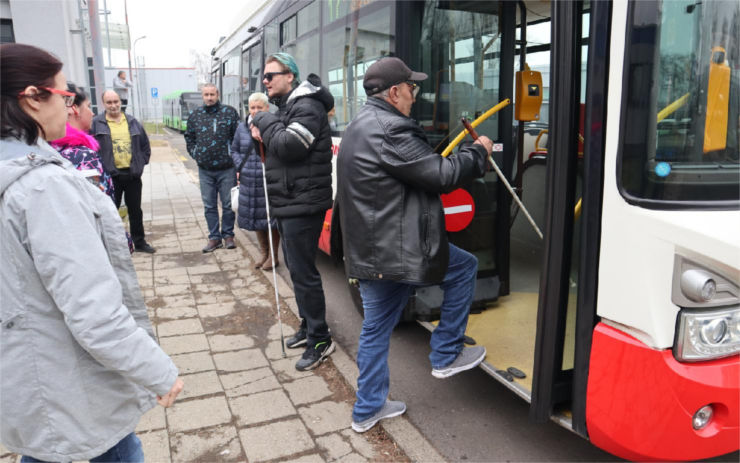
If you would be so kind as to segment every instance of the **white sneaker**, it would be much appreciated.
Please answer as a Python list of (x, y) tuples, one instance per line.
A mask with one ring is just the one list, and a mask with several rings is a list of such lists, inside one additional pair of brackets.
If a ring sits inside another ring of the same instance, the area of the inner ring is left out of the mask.
[(358, 423), (353, 421), (351, 426), (354, 431), (358, 433), (364, 433), (373, 427), (376, 423), (382, 419), (390, 418), (398, 416), (402, 414), (406, 411), (406, 406), (404, 402), (386, 400), (386, 401), (382, 408), (374, 415), (369, 418)]
[(479, 365), (484, 359), (486, 355), (486, 349), (482, 346), (476, 346), (474, 347), (467, 347), (462, 350), (451, 364), (445, 367), (432, 369), (432, 374), (434, 377), (442, 379), (447, 378), (456, 374), (473, 368)]

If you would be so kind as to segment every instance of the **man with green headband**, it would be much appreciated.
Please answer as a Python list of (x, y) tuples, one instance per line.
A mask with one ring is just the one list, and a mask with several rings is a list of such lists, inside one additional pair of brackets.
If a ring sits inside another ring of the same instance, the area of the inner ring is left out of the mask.
[(263, 82), (271, 101), (279, 107), (278, 114), (258, 113), (252, 119), (252, 136), (264, 143), (266, 176), (271, 216), (277, 218), (285, 262), (290, 272), (302, 325), (296, 334), (285, 342), (287, 348), (307, 347), (296, 367), (299, 371), (310, 370), (321, 364), (335, 349), (325, 317), (326, 307), (321, 277), (315, 265), (319, 237), (323, 226), (325, 214), (332, 204), (332, 169), (331, 132), (327, 115), (334, 105), (333, 97), (321, 83), (318, 76), (310, 74), (305, 82), (299, 83), (300, 73), (293, 57), (285, 53), (276, 53), (266, 60)]

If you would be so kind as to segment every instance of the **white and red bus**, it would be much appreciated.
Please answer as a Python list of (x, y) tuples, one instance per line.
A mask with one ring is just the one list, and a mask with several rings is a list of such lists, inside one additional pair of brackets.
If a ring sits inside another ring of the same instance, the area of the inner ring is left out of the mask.
[[(361, 85), (365, 68), (384, 55), (395, 55), (431, 77), (423, 84), (412, 114), (439, 153), (460, 130), (460, 117), (474, 119), (507, 97), (514, 101), (476, 128), (496, 142), (494, 158), (544, 235), (539, 238), (494, 171), (463, 189), (473, 201), (449, 208), (451, 214), (465, 212), (472, 216), (465, 228), (449, 232), (450, 241), (474, 253), (480, 262), (474, 307), (466, 334), (488, 349), (482, 368), (528, 403), (533, 421), (554, 420), (612, 454), (634, 460), (680, 460), (709, 458), (737, 451), (740, 446), (740, 172), (738, 149), (740, 128), (740, 5), (738, 1), (492, 1), (268, 0), (214, 49), (213, 77), (227, 103), (240, 107), (251, 92), (260, 90), (264, 57), (279, 50), (295, 55), (302, 73), (317, 72), (335, 97), (337, 140), (366, 99)], [(535, 120), (515, 121), (515, 72), (526, 65), (541, 73), (543, 104)], [(437, 287), (417, 291), (404, 316), (433, 329), (442, 294)]]

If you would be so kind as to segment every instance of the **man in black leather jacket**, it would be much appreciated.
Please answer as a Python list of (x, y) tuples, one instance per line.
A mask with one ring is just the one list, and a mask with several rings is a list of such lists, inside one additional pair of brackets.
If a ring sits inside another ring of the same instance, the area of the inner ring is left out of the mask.
[(369, 99), (345, 131), (337, 159), (337, 190), (332, 219), (332, 254), (343, 254), (347, 277), (358, 279), (365, 315), (357, 357), (359, 372), (357, 398), (352, 415), (355, 432), (365, 432), (380, 420), (403, 414), (406, 408), (403, 402), (388, 400), (389, 374), (387, 359), (391, 334), (414, 287), (439, 284), (445, 293), (439, 326), (432, 332), (430, 358), (433, 377), (445, 378), (478, 365), (486, 355), (483, 347), (463, 348), (463, 339), (476, 280), (477, 260), (473, 255), (448, 243), (440, 194), (449, 192), (485, 174), (487, 157), (491, 153), (492, 141), (483, 135), (474, 143), (445, 158), (434, 152), (418, 124), (409, 117), (419, 87), (417, 82), (427, 78), (427, 74), (411, 71), (399, 58), (389, 57), (377, 61), (366, 71), (363, 84)]
[(302, 325), (296, 334), (285, 342), (288, 348), (307, 347), (295, 367), (301, 371), (315, 368), (335, 350), (325, 317), (326, 307), (321, 277), (315, 265), (318, 243), (326, 212), (332, 204), (332, 166), (331, 137), (327, 114), (334, 106), (334, 98), (313, 73), (298, 86), (299, 72), (293, 58), (285, 53), (276, 53), (266, 60), (263, 82), (271, 99), (280, 108), (277, 114), (262, 112), (256, 114), (252, 121), (252, 134), (255, 139), (264, 142), (266, 178), (271, 216), (277, 218), (285, 262), (291, 275)]

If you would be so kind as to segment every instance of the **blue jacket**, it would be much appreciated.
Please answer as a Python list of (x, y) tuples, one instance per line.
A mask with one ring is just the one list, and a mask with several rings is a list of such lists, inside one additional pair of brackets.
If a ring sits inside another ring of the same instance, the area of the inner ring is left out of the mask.
[[(240, 228), (248, 230), (267, 230), (267, 217), (263, 184), (263, 177), (261, 161), (259, 156), (256, 152), (255, 147), (250, 131), (242, 121), (238, 127), (231, 145), (231, 154), (234, 164), (239, 171), (239, 197), (237, 219), (237, 223)], [(273, 228), (276, 220), (272, 218)]]
[(192, 111), (189, 116), (185, 136), (188, 154), (197, 162), (199, 168), (212, 171), (224, 170), (234, 166), (229, 151), (230, 145), (235, 133), (239, 120), (238, 112), (232, 107), (218, 102), (212, 106), (202, 106)]

